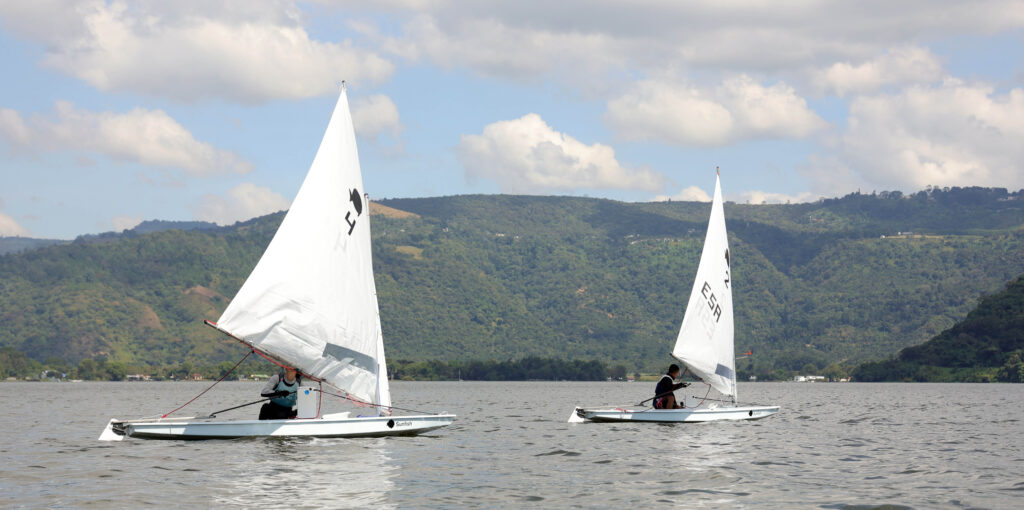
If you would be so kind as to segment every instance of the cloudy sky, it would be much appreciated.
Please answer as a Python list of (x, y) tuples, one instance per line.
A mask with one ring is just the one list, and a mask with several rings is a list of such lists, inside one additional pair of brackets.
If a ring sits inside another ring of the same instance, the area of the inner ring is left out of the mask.
[(146, 219), (203, 220), (226, 224), (287, 208), (314, 156), (342, 81), (348, 81), (366, 188), (376, 198), (488, 193), (582, 195), (630, 201), (707, 200), (720, 165), (726, 199), (752, 203), (814, 200), (861, 190), (917, 191), (931, 185), (1024, 188), (1024, 2), (1005, 0), (925, 1), (819, 1), (538, 0), (216, 1), (0, 0), (0, 235), (58, 238), (129, 228)]

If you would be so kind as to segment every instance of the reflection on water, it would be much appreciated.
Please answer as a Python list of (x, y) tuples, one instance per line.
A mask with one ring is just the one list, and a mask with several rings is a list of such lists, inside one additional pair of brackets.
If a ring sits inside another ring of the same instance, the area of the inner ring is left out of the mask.
[[(690, 508), (872, 508), (885, 505), (914, 508), (1017, 508), (1024, 491), (1024, 443), (1018, 440), (1024, 419), (1024, 384), (823, 384), (765, 383), (741, 385), (746, 401), (781, 405), (779, 414), (759, 421), (692, 424), (568, 424), (565, 417), (578, 404), (625, 404), (648, 398), (653, 385), (620, 383), (395, 383), (392, 388), (396, 406), (459, 414), (453, 425), (423, 436), (367, 439), (258, 439), (185, 442), (132, 440), (106, 444), (95, 439), (110, 418), (160, 414), (191, 398), (206, 386), (188, 383), (84, 383), (80, 384), (6, 383), (1, 388), (11, 396), (0, 419), (0, 508), (134, 508), (172, 505), (187, 508), (344, 508), (349, 507), (428, 508), (609, 507), (684, 506)], [(223, 383), (188, 409), (197, 414), (252, 400), (259, 384)], [(224, 417), (249, 417), (249, 408)]]
[(736, 442), (737, 429), (734, 424), (696, 423), (698, 424), (670, 424), (660, 425), (667, 437), (665, 441), (667, 459), (674, 465), (694, 471), (723, 468), (742, 459), (738, 454), (740, 449)]
[(217, 506), (235, 505), (246, 508), (260, 507), (271, 501), (280, 502), (295, 508), (321, 508), (326, 505), (335, 508), (396, 508), (387, 498), (394, 486), (393, 478), (397, 468), (387, 456), (383, 439), (337, 439), (299, 438), (286, 439), (266, 438), (245, 441), (253, 446), (245, 450), (246, 458), (234, 462), (235, 472), (224, 478), (229, 482), (223, 491), (216, 495)]
[[(649, 456), (662, 466), (662, 476), (649, 489), (658, 502), (679, 504), (683, 502), (690, 508), (734, 506), (743, 501), (742, 497), (749, 494), (739, 488), (741, 477), (737, 474), (741, 465), (750, 461), (743, 454), (743, 448), (738, 439), (740, 428), (736, 423), (708, 423), (687, 424), (656, 424), (654, 428), (660, 437), (661, 448)], [(642, 427), (635, 433), (645, 433)]]

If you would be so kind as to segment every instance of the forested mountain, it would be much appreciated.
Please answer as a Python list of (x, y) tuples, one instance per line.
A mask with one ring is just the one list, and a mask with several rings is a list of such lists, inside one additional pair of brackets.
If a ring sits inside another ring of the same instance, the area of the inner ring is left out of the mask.
[[(76, 242), (107, 242), (125, 237), (135, 237), (144, 234), (168, 230), (181, 230), (214, 229), (218, 227), (215, 223), (196, 221), (173, 221), (151, 220), (142, 222), (133, 228), (118, 232), (108, 232), (100, 234), (88, 234), (77, 237)], [(14, 236), (10, 237), (0, 236), (0, 255), (30, 251), (49, 246), (68, 244), (69, 241), (54, 239), (38, 239)]]
[[(375, 268), (385, 341), (390, 360), (503, 360), (533, 357), (603, 361), (651, 371), (668, 362), (695, 273), (710, 203), (628, 203), (588, 198), (497, 195), (385, 200), (372, 204)], [(733, 259), (737, 351), (753, 350), (755, 356), (739, 363), (740, 373), (768, 377), (838, 364), (848, 367), (924, 342), (963, 318), (982, 296), (1024, 272), (1024, 203), (1021, 192), (981, 188), (930, 189), (906, 197), (898, 193), (858, 194), (803, 205), (725, 205)], [(0, 257), (0, 346), (12, 347), (34, 359), (76, 363), (85, 358), (107, 359), (136, 366), (161, 366), (179, 363), (212, 364), (239, 357), (245, 349), (202, 324), (202, 318), (216, 319), (255, 264), (283, 216), (279, 213), (224, 228), (162, 231), (95, 242), (80, 241)]]
[(11, 253), (16, 253), (30, 251), (39, 248), (61, 244), (67, 241), (52, 239), (40, 239), (21, 237), (0, 237), (0, 255)]
[(866, 381), (987, 381), (1024, 382), (1024, 281), (1024, 275), (1011, 282), (999, 293), (986, 297), (964, 319), (925, 343), (905, 348), (890, 360), (863, 364), (855, 370), (856, 379)]

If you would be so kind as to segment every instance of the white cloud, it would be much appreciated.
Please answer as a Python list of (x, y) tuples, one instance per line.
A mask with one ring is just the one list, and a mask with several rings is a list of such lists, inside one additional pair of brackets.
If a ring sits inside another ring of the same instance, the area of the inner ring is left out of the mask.
[(682, 190), (675, 195), (659, 195), (652, 199), (653, 202), (676, 201), (707, 202), (711, 202), (712, 198), (706, 191), (696, 186), (691, 186)]
[(226, 173), (244, 174), (252, 170), (252, 166), (236, 154), (196, 140), (189, 131), (161, 110), (134, 109), (126, 113), (94, 112), (76, 109), (72, 102), (58, 101), (50, 118), (35, 115), (27, 122), (14, 110), (0, 108), (0, 137), (6, 138), (17, 152), (69, 150), (100, 154), (119, 161), (135, 162), (154, 167), (180, 169), (193, 176), (207, 176)]
[(470, 178), (483, 178), (497, 181), (503, 192), (522, 193), (591, 189), (633, 189), (655, 191), (662, 187), (663, 179), (661, 175), (646, 169), (629, 170), (619, 164), (612, 148), (601, 144), (587, 145), (566, 134), (554, 131), (539, 115), (531, 113), (518, 119), (496, 122), (485, 126), (481, 135), (463, 135), (456, 149), (458, 158)]
[[(302, 11), (289, 1), (181, 2), (106, 2), (89, 0), (57, 5), (12, 2), (0, 8), (0, 18), (5, 18), (7, 27), (46, 46), (45, 65), (78, 78), (103, 91), (124, 91), (189, 101), (215, 98), (256, 103), (278, 98), (295, 99), (334, 93), (340, 80), (375, 83), (390, 78), (395, 66), (372, 51), (357, 47), (351, 41), (329, 42), (314, 40), (303, 25)], [(47, 16), (51, 10), (58, 16)]]
[[(535, 80), (553, 76), (605, 92), (621, 84), (624, 76), (655, 76), (668, 70), (677, 72), (754, 73), (783, 79), (792, 84), (809, 69), (822, 69), (822, 84), (848, 83), (860, 87), (891, 79), (885, 72), (928, 74), (935, 64), (928, 58), (914, 61), (911, 53), (928, 51), (910, 45), (951, 35), (986, 35), (1024, 27), (1024, 5), (1021, 0), (879, 1), (762, 2), (574, 0), (559, 1), (511, 0), (484, 2), (436, 0), (396, 0), (375, 2), (336, 0), (305, 3), (289, 0), (182, 0), (171, 2), (152, 0), (38, 0), (30, 2), (4, 2), (0, 7), (0, 23), (14, 35), (37, 42), (46, 48), (45, 64), (83, 80), (104, 91), (128, 91), (190, 101), (211, 98), (256, 102), (280, 98), (301, 98), (332, 93), (341, 78), (354, 83), (380, 83), (391, 78), (395, 68), (390, 56), (509, 79)], [(329, 14), (339, 36), (332, 40), (319, 39), (311, 33), (312, 17)], [(911, 62), (909, 70), (898, 65)]]
[(938, 3), (925, 0), (888, 1), (870, 0), (853, 3), (843, 0), (768, 2), (666, 1), (624, 2), (620, 0), (511, 0), (486, 2), (444, 1), (368, 3), (355, 1), (341, 2), (348, 8), (405, 19), (397, 32), (391, 23), (374, 31), (364, 27), (365, 34), (377, 33), (383, 50), (415, 61), (428, 60), (446, 67), (463, 67), (485, 75), (531, 79), (550, 73), (580, 80), (607, 80), (607, 73), (632, 72), (650, 76), (667, 67), (735, 72), (792, 73), (811, 67), (823, 68), (838, 62), (863, 62), (891, 48), (950, 34), (983, 35), (1024, 27), (1024, 5), (1018, 0), (955, 0)]
[(797, 203), (804, 203), (814, 201), (821, 197), (810, 192), (799, 193), (794, 195), (761, 191), (746, 191), (739, 194), (741, 202), (752, 204), (774, 204)]
[(228, 191), (226, 196), (206, 194), (191, 207), (195, 220), (214, 222), (221, 225), (226, 225), (279, 211), (289, 209), (290, 201), (281, 195), (265, 187), (258, 186), (252, 183), (243, 183)]
[(871, 92), (886, 85), (897, 84), (932, 83), (940, 80), (943, 76), (943, 69), (938, 57), (925, 48), (911, 46), (894, 49), (875, 59), (855, 65), (847, 62), (838, 62), (818, 74), (816, 81), (822, 89), (835, 92), (839, 96), (855, 93)]
[(626, 63), (621, 49), (616, 49), (616, 44), (630, 44), (601, 33), (584, 33), (570, 30), (537, 28), (532, 26), (522, 26), (488, 15), (477, 17), (460, 9), (458, 14), (436, 16), (428, 14), (418, 15), (404, 25), (402, 37), (382, 38), (381, 45), (384, 50), (410, 60), (429, 60), (445, 68), (465, 66), (482, 74), (517, 80), (530, 80), (552, 72), (570, 76), (582, 70), (589, 74), (602, 72), (609, 67), (620, 67)]
[(27, 125), (17, 111), (6, 108), (0, 108), (0, 135), (4, 138), (16, 149), (26, 146), (32, 145), (33, 132)]
[(832, 152), (814, 157), (802, 171), (818, 183), (819, 190), (828, 191), (825, 181), (849, 182), (858, 179), (871, 189), (893, 189), (915, 191), (929, 185), (944, 186), (995, 186), (1016, 189), (1024, 187), (1024, 174), (1020, 166), (1024, 156), (1024, 89), (1017, 88), (1001, 94), (987, 85), (948, 80), (936, 86), (913, 86), (897, 93), (858, 97), (851, 102), (847, 129), (836, 142)]
[(398, 137), (404, 128), (400, 120), (398, 109), (392, 100), (387, 95), (373, 95), (360, 97), (353, 102), (352, 115), (354, 127), (359, 136), (370, 139), (374, 139), (382, 134), (389, 134), (394, 137)]
[[(806, 164), (797, 166), (797, 171), (808, 180), (809, 186), (812, 190), (826, 196), (837, 196), (844, 195), (854, 190), (872, 190), (876, 188), (848, 165), (840, 159), (838, 153), (833, 152), (825, 154), (809, 154)], [(893, 189), (891, 187), (882, 189)]]
[[(864, 84), (875, 81), (879, 69), (894, 68), (868, 61), (889, 50), (954, 34), (983, 36), (1024, 27), (1024, 5), (1020, 0), (866, 1), (767, 2), (667, 1), (625, 2), (618, 0), (507, 0), (501, 1), (395, 0), (376, 2), (346, 0), (318, 1), (315, 6), (288, 0), (181, 0), (173, 2), (154, 0), (36, 0), (0, 4), (0, 22), (13, 34), (42, 44), (46, 49), (45, 63), (104, 90), (129, 91), (188, 100), (214, 97), (253, 102), (277, 98), (302, 98), (334, 92), (338, 80), (379, 83), (391, 77), (395, 67), (383, 54), (506, 78), (532, 80), (552, 75), (597, 87), (614, 87), (612, 78), (629, 75), (652, 76), (667, 70), (759, 73), (793, 81), (793, 75), (814, 68)], [(311, 18), (324, 13), (336, 16), (337, 33), (352, 34), (353, 39), (319, 40), (310, 34)]]
[(140, 224), (143, 220), (139, 217), (127, 216), (118, 216), (111, 219), (111, 223), (115, 232), (119, 232), (132, 229)]
[(0, 213), (0, 236), (19, 236), (24, 237), (29, 235), (29, 231), (23, 227), (15, 220), (11, 217), (1, 212)]
[[(820, 197), (810, 192), (800, 193), (792, 195), (754, 190), (741, 192), (735, 197), (725, 197), (726, 200), (735, 200), (742, 203), (755, 204), (768, 204), (801, 203), (816, 200)], [(695, 185), (684, 189), (674, 196), (658, 195), (652, 201), (656, 202), (669, 201), (711, 202), (712, 198), (707, 192)]]
[(686, 83), (680, 84), (649, 80), (640, 82), (619, 97), (609, 101), (604, 121), (623, 138), (631, 140), (654, 140), (683, 145), (718, 146), (746, 139), (803, 138), (823, 128), (827, 125), (790, 86), (780, 83), (765, 87), (748, 76), (743, 75), (725, 81), (715, 89), (702, 89)]

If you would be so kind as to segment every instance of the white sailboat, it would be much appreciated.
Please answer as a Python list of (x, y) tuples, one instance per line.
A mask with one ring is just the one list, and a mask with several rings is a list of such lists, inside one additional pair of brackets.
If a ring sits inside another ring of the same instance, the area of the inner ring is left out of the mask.
[(298, 392), (298, 415), (295, 419), (227, 421), (206, 417), (110, 420), (100, 440), (120, 440), (124, 437), (190, 439), (281, 436), (342, 437), (413, 435), (452, 424), (454, 414), (391, 416), (392, 407), (371, 257), (370, 212), (362, 181), (352, 120), (344, 85), (318, 151), (303, 184), (279, 228), (254, 270), (216, 323), (205, 322), (282, 365), (295, 367), (307, 382), (326, 384), (342, 391), (351, 399), (368, 405), (374, 416), (353, 416), (349, 413), (320, 414), (320, 389), (304, 386)]
[(722, 406), (719, 401), (681, 409), (662, 409), (630, 407), (577, 407), (570, 417), (569, 422), (598, 421), (693, 422), (760, 419), (778, 412), (779, 406), (737, 406), (737, 389), (735, 368), (731, 260), (728, 244), (719, 176), (716, 174), (716, 183), (707, 233), (694, 284), (672, 355), (681, 362), (694, 374), (729, 400)]

